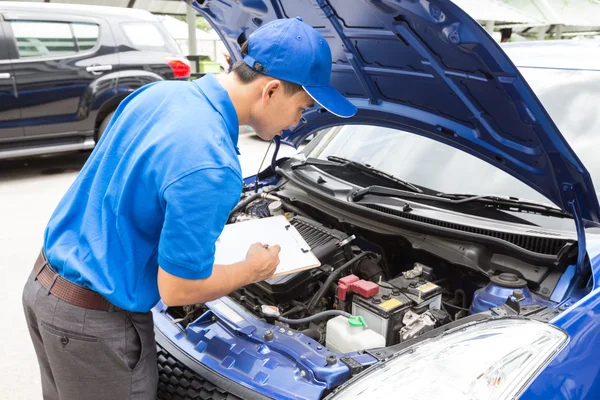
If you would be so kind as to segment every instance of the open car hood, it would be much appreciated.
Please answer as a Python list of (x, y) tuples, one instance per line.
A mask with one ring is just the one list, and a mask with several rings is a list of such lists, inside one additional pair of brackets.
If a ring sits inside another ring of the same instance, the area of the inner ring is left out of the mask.
[(588, 172), (565, 140), (517, 69), (489, 34), (475, 21), (452, 2), (440, 0), (195, 0), (192, 5), (214, 26), (235, 60), (240, 60), (239, 47), (256, 28), (274, 19), (301, 16), (304, 22), (313, 26), (325, 37), (331, 47), (333, 63), (331, 83), (360, 109), (354, 117), (347, 120), (339, 119), (318, 106), (306, 111), (301, 124), (291, 131), (284, 132), (283, 141), (298, 146), (307, 135), (321, 128), (347, 123), (378, 125), (405, 130), (434, 139), (474, 155), (509, 173), (538, 191), (564, 210), (573, 213), (580, 229), (584, 222), (600, 222), (599, 204)]

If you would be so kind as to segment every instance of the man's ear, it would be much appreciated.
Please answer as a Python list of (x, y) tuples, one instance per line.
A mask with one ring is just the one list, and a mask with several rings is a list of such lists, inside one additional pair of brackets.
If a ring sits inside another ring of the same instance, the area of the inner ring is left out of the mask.
[(281, 81), (275, 79), (267, 82), (263, 89), (263, 99), (269, 99), (273, 97), (273, 96), (277, 91), (282, 89), (282, 85)]

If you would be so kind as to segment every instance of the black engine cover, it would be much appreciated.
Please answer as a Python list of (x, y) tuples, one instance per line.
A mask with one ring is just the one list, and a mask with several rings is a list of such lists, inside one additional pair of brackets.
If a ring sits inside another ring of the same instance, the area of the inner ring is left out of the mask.
[[(246, 286), (245, 288), (259, 297), (265, 302), (269, 304), (278, 304), (300, 298), (305, 291), (308, 283), (318, 278), (323, 272), (322, 268), (314, 268), (316, 269), (302, 271), (273, 278)], [(313, 252), (318, 253), (318, 248), (324, 246), (333, 241), (338, 242), (349, 236), (343, 232), (327, 228), (315, 221), (301, 216), (297, 216), (290, 219), (290, 223), (294, 226), (307, 242)], [(330, 259), (329, 264), (333, 266), (339, 265), (345, 262), (346, 258), (344, 248), (339, 248)]]

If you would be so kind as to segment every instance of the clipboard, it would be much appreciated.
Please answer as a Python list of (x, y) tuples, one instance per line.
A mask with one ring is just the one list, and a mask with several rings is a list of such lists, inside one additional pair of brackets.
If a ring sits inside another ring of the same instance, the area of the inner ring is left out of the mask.
[(215, 264), (227, 265), (243, 261), (250, 246), (257, 242), (270, 245), (278, 245), (282, 248), (279, 254), (280, 262), (272, 278), (308, 269), (319, 267), (321, 263), (312, 252), (308, 244), (293, 225), (292, 226), (285, 216), (275, 216), (225, 225), (224, 229), (215, 244)]

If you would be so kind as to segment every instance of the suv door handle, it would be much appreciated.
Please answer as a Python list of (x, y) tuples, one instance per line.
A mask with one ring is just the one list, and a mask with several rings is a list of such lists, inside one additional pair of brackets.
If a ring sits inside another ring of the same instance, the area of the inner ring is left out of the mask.
[(112, 70), (113, 66), (111, 65), (92, 65), (94, 66), (90, 66), (86, 67), (86, 71), (87, 71), (95, 75), (99, 75), (103, 72)]
[(10, 73), (0, 73), (0, 80), (10, 79), (12, 80), (13, 94), (15, 98), (18, 98), (18, 94), (17, 90), (15, 77), (13, 75), (12, 77)]

